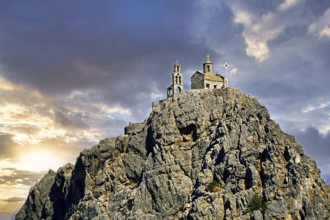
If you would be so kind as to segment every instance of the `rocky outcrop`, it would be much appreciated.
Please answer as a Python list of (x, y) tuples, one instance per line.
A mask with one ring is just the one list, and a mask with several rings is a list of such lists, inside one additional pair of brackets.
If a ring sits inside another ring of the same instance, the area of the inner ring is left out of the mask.
[(26, 202), (16, 216), (17, 219), (91, 219), (95, 220), (108, 219), (330, 219), (330, 193), (329, 188), (320, 177), (320, 172), (315, 162), (305, 155), (302, 148), (293, 137), (281, 131), (278, 125), (271, 120), (265, 107), (261, 106), (255, 97), (242, 94), (239, 90), (227, 88), (215, 90), (195, 90), (175, 95), (154, 106), (149, 118), (144, 123), (130, 124), (125, 130), (125, 134), (116, 138), (105, 139), (91, 149), (81, 152), (74, 167), (70, 165), (61, 168), (55, 173), (51, 171), (32, 189)]
[(72, 164), (67, 164), (59, 169), (56, 174), (52, 169), (45, 175), (41, 181), (31, 188), (29, 195), (24, 205), (21, 209), (16, 215), (16, 219), (42, 219), (48, 217), (47, 219), (59, 219), (63, 218), (65, 209), (65, 205), (64, 201), (65, 195), (68, 192), (67, 187), (69, 186), (71, 175), (73, 168), (74, 168)]

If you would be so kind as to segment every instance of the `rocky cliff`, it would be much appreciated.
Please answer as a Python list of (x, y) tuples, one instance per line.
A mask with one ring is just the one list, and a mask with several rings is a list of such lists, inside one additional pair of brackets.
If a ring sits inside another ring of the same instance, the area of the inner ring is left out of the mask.
[(293, 137), (281, 131), (278, 125), (270, 119), (267, 109), (259, 104), (257, 99), (232, 88), (213, 90), (195, 90), (178, 94), (154, 106), (149, 118), (143, 123), (130, 124), (125, 130), (125, 134), (116, 138), (105, 139), (91, 149), (81, 152), (74, 166), (69, 164), (61, 168), (56, 172), (50, 171), (31, 191), (24, 205), (16, 215), (16, 219), (91, 219), (95, 220), (108, 219), (319, 219), (330, 219), (330, 189), (320, 177), (320, 172), (315, 162), (305, 155), (302, 148)]

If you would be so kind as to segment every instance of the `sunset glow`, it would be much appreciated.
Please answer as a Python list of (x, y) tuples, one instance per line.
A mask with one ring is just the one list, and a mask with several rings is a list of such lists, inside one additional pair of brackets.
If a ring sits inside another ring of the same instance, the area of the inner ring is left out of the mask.
[(190, 89), (190, 77), (209, 53), (217, 71), (222, 75), (226, 71), (223, 65), (228, 63), (236, 68), (228, 73), (229, 85), (257, 97), (284, 131), (295, 136), (298, 142), (304, 146), (304, 152), (317, 162), (322, 172), (323, 177), (330, 180), (330, 97), (330, 60), (330, 1), (294, 0), (269, 1), (251, 0), (161, 1), (37, 1), (5, 1), (0, 2), (0, 220), (9, 219), (17, 207), (23, 203), (30, 188), (50, 169), (56, 170), (67, 163), (74, 163), (82, 149), (90, 148), (104, 138), (121, 135), (129, 122), (141, 122), (148, 118), (152, 110), (152, 102), (157, 102), (166, 98), (166, 89), (170, 84), (173, 65), (178, 59), (181, 64), (185, 91)]
[(43, 171), (50, 169), (56, 170), (65, 163), (61, 158), (57, 157), (55, 152), (53, 152), (53, 153), (41, 150), (37, 150), (39, 151), (32, 152), (28, 152), (28, 153), (21, 156), (17, 165), (17, 169), (23, 170), (36, 171), (34, 172)]

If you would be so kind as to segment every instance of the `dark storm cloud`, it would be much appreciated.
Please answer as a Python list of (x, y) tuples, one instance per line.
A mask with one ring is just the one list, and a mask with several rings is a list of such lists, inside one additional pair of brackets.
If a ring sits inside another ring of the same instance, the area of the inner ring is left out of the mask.
[[(61, 127), (66, 128), (71, 128), (88, 129), (89, 127), (83, 120), (83, 118), (81, 114), (73, 114), (68, 117), (66, 114), (58, 111), (55, 111), (54, 115), (54, 119), (55, 123), (59, 124)], [(65, 111), (68, 112), (69, 112), (69, 110)]]
[[(303, 145), (306, 153), (318, 162), (324, 178), (329, 179), (330, 162), (328, 164), (330, 133), (320, 134), (330, 127), (330, 115), (329, 106), (320, 108), (321, 104), (329, 102), (330, 37), (320, 37), (320, 32), (329, 19), (324, 15), (330, 4), (329, 0), (265, 1), (256, 0), (156, 1), (117, 1), (113, 0), (89, 1), (4, 1), (0, 2), (0, 118), (0, 129), (4, 134), (0, 136), (0, 159), (9, 158), (8, 166), (1, 168), (0, 184), (20, 187), (22, 184), (27, 188), (35, 183), (43, 174), (37, 172), (23, 171), (24, 165), (14, 169), (17, 157), (44, 150), (53, 155), (56, 166), (68, 162), (73, 162), (81, 150), (97, 143), (99, 139), (120, 135), (129, 121), (141, 121), (147, 117), (151, 109), (151, 102), (165, 98), (167, 87), (170, 83), (173, 64), (178, 58), (184, 75), (185, 89), (189, 89), (190, 77), (196, 69), (201, 69), (206, 54), (210, 54), (216, 70), (224, 75), (224, 69), (218, 65), (228, 62), (238, 69), (237, 75), (230, 75), (229, 84), (255, 96), (269, 109), (271, 117)], [(23, 195), (15, 196), (4, 201), (14, 203)], [(248, 39), (250, 44), (250, 54), (246, 52)], [(11, 140), (22, 141), (19, 146)], [(1, 75), (6, 79), (1, 81)]]
[(131, 97), (138, 92), (150, 92), (150, 88), (146, 85), (154, 81), (162, 85), (169, 78), (166, 74), (172, 70), (167, 68), (173, 64), (176, 58), (183, 57), (187, 59), (194, 56), (199, 59), (203, 57), (209, 51), (203, 43), (191, 40), (191, 37), (187, 30), (187, 24), (197, 10), (193, 3), (185, 4), (175, 1), (152, 3), (145, 1), (120, 3), (112, 1), (101, 1), (93, 4), (77, 1), (62, 1), (50, 2), (38, 1), (33, 3), (5, 1), (0, 4), (0, 29), (1, 33), (0, 48), (0, 59), (5, 76), (11, 80), (32, 86), (48, 94), (59, 93), (64, 94), (77, 89), (96, 88), (110, 91), (105, 93), (108, 102), (117, 102), (120, 94), (121, 103), (129, 103), (133, 101)]
[[(325, 57), (330, 57), (328, 40), (320, 41), (308, 33), (308, 27), (311, 22), (318, 19), (330, 5), (328, 1), (297, 1), (293, 8), (281, 12), (280, 5), (286, 2), (250, 0), (248, 1), (188, 1), (160, 1), (151, 3), (147, 1), (99, 1), (93, 4), (77, 1), (60, 1), (52, 2), (36, 1), (32, 3), (22, 2), (2, 1), (0, 6), (0, 60), (3, 74), (10, 80), (34, 87), (50, 96), (56, 94), (59, 99), (75, 90), (86, 91), (82, 96), (69, 100), (77, 105), (88, 102), (95, 102), (132, 108), (137, 115), (136, 120), (146, 117), (145, 109), (150, 108), (151, 94), (156, 95), (154, 99), (165, 98), (165, 89), (170, 83), (170, 75), (175, 59), (179, 58), (187, 83), (193, 70), (201, 68), (205, 54), (210, 53), (215, 62), (233, 61), (239, 70), (238, 77), (233, 78), (234, 85), (265, 100), (276, 99), (279, 110), (284, 106), (291, 111), (297, 111), (316, 98), (329, 96), (328, 86), (330, 79), (323, 74), (330, 66)], [(267, 41), (270, 51), (270, 59), (257, 65), (254, 59), (247, 58), (244, 49), (245, 45), (242, 33), (253, 26), (244, 26), (235, 22), (235, 7), (256, 17), (255, 23), (261, 27), (260, 31), (255, 33), (262, 35), (269, 33), (274, 29), (279, 29), (279, 34)], [(92, 127), (85, 122), (89, 115), (79, 112), (68, 115), (66, 110), (55, 109), (54, 119), (60, 126), (83, 128)], [(271, 13), (271, 22), (263, 18)], [(295, 103), (286, 98), (289, 93)], [(275, 105), (269, 107), (275, 109)]]
[[(24, 3), (13, 3), (9, 1), (2, 1), (0, 9), (0, 28), (1, 32), (0, 51), (0, 59), (5, 76), (14, 81), (30, 85), (50, 95), (55, 93), (66, 94), (71, 91), (93, 88), (97, 94), (97, 98), (109, 104), (118, 104), (132, 108), (142, 101), (138, 99), (154, 91), (151, 83), (155, 82), (157, 88), (165, 89), (170, 82), (171, 66), (178, 57), (183, 70), (199, 68), (206, 53), (210, 53), (216, 62), (221, 54), (232, 59), (242, 69), (250, 69), (255, 64), (253, 60), (247, 61), (244, 52), (244, 41), (241, 35), (242, 27), (233, 23), (233, 13), (230, 6), (231, 2), (221, 1), (190, 2), (178, 1), (155, 2), (151, 3), (147, 1), (129, 2), (101, 1), (91, 4), (84, 2), (67, 1)], [(298, 39), (306, 35), (308, 22), (323, 13), (330, 4), (326, 1), (302, 1), (297, 5), (298, 10), (287, 12), (266, 27), (265, 31), (294, 19), (293, 23), (284, 29), (280, 35), (269, 42), (272, 57), (277, 53), (271, 49), (291, 43), (291, 39), (297, 38), (301, 44), (294, 47), (299, 48), (306, 43)], [(294, 87), (315, 69), (309, 64), (301, 71), (296, 70), (296, 66), (305, 66), (304, 62), (297, 65), (294, 57), (289, 57), (280, 50), (281, 56), (288, 60), (279, 59), (276, 66), (264, 65), (263, 68), (253, 70), (259, 81), (252, 79), (255, 85), (273, 75), (278, 77), (278, 84), (283, 83), (285, 71), (297, 76), (292, 87), (297, 93), (301, 90)], [(236, 4), (257, 16), (265, 15), (270, 12), (275, 13), (277, 7), (283, 2), (273, 1), (264, 2), (253, 0), (239, 1)], [(251, 79), (235, 84), (243, 88), (248, 87), (256, 95), (263, 95), (264, 87), (250, 87)], [(319, 48), (325, 57), (330, 53), (325, 44)], [(269, 94), (276, 93), (272, 88), (280, 91), (279, 87), (270, 87)], [(317, 75), (312, 79), (319, 83), (317, 74), (324, 71), (314, 71)], [(313, 51), (306, 47), (300, 54), (310, 54), (305, 51)], [(266, 77), (260, 77), (261, 74), (270, 74)], [(326, 88), (318, 85), (318, 89)]]

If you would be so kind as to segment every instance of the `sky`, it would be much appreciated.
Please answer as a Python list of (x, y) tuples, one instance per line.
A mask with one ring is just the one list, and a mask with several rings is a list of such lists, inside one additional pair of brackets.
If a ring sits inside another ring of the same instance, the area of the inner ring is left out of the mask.
[(285, 132), (295, 136), (307, 155), (316, 160), (324, 179), (330, 181), (330, 55), (330, 0), (324, 0), (169, 0), (149, 1), (145, 0), (55, 1), (23, 1), (1, 0), (0, 5), (0, 219), (9, 219), (24, 201), (30, 188), (50, 169), (56, 170), (68, 162), (74, 163), (81, 150), (92, 147), (101, 139), (121, 135), (129, 122), (139, 122), (147, 118), (151, 110), (151, 103), (166, 98), (166, 88), (170, 85), (173, 65), (178, 58), (183, 74), (186, 91), (190, 88), (190, 77), (197, 70), (201, 68), (207, 54), (209, 54), (216, 70), (225, 75), (224, 63), (231, 64), (227, 72), (230, 86), (257, 97), (262, 105), (267, 107), (271, 116)]

